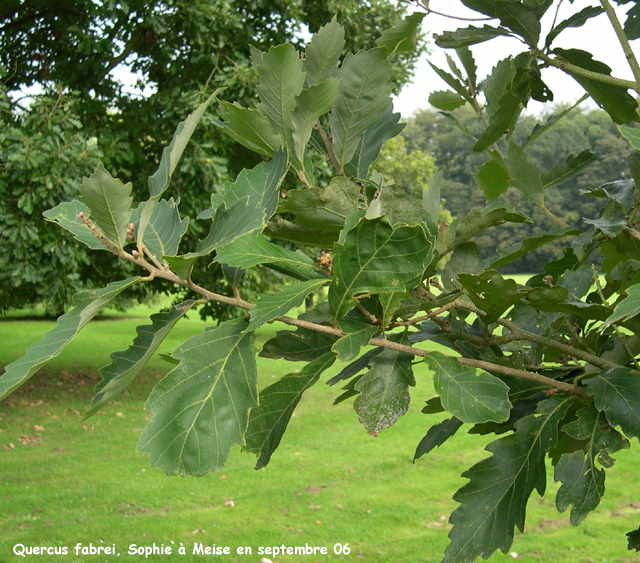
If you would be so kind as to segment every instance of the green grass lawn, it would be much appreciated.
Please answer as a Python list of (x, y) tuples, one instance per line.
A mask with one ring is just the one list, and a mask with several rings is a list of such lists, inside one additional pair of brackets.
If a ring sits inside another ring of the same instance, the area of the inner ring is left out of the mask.
[[(24, 387), (0, 403), (0, 563), (26, 560), (12, 553), (15, 544), (69, 547), (68, 556), (30, 556), (40, 561), (143, 561), (144, 556), (127, 556), (128, 545), (171, 545), (175, 552), (182, 543), (191, 555), (194, 543), (231, 547), (231, 555), (214, 557), (216, 561), (259, 562), (265, 557), (273, 561), (352, 561), (408, 563), (439, 561), (448, 542), (448, 516), (457, 504), (450, 498), (466, 481), (459, 474), (486, 455), (483, 449), (489, 439), (461, 433), (441, 448), (412, 465), (413, 450), (430, 425), (443, 417), (420, 414), (424, 401), (434, 394), (430, 375), (421, 364), (415, 367), (417, 386), (412, 391), (412, 408), (391, 428), (374, 438), (367, 434), (349, 403), (331, 404), (340, 391), (323, 383), (340, 369), (339, 364), (306, 394), (268, 468), (254, 471), (255, 457), (234, 448), (224, 472), (199, 478), (177, 478), (149, 468), (146, 456), (135, 453), (137, 439), (149, 416), (143, 409), (144, 399), (169, 365), (155, 357), (133, 387), (93, 418), (83, 423), (80, 417), (91, 400), (93, 386), (98, 380), (97, 369), (108, 362), (110, 352), (125, 348), (135, 335), (135, 327), (145, 320), (99, 320), (89, 324), (58, 358)], [(524, 561), (589, 562), (640, 561), (627, 551), (625, 533), (640, 525), (640, 488), (637, 476), (640, 457), (636, 448), (617, 454), (618, 461), (607, 475), (608, 493), (599, 508), (577, 529), (568, 524), (568, 515), (556, 512), (553, 498), (558, 487), (549, 471), (546, 498), (531, 497), (525, 535), (517, 533), (511, 555), (495, 554), (490, 561), (512, 561), (515, 554)], [(0, 321), (0, 367), (19, 357), (26, 346), (55, 326), (50, 321)], [(258, 556), (259, 546), (306, 545), (327, 546), (328, 555), (302, 556)], [(174, 329), (160, 351), (171, 351), (185, 339), (203, 330), (205, 325), (193, 314)], [(261, 388), (301, 365), (259, 358)], [(75, 556), (74, 544), (115, 546), (122, 556)], [(169, 555), (150, 557), (151, 561), (194, 561), (210, 557)], [(332, 552), (335, 544), (349, 544), (351, 554), (339, 556)], [(266, 326), (259, 336), (263, 343), (278, 327)], [(253, 555), (236, 555), (238, 546), (252, 546)]]

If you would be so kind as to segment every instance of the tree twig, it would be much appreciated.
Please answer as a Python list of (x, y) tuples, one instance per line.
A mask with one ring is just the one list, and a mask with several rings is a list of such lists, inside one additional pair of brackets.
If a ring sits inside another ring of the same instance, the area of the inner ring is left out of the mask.
[(616, 13), (609, 0), (600, 0), (601, 3), (612, 25), (617, 36), (626, 58), (635, 78), (635, 85), (634, 90), (640, 94), (640, 66)]
[(321, 125), (320, 121), (317, 121), (314, 128), (319, 134), (327, 151), (329, 157), (336, 170), (340, 175), (344, 176), (343, 170), (335, 155), (330, 141)]

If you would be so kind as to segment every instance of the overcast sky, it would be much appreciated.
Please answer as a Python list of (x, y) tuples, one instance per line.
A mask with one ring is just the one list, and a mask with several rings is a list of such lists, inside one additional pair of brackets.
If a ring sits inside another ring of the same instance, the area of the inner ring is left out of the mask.
[[(612, 75), (619, 78), (633, 79), (622, 50), (606, 16), (602, 14), (580, 28), (568, 28), (554, 42), (554, 47), (577, 48), (593, 53), (594, 58), (608, 64), (613, 70)], [(428, 100), (430, 92), (449, 89), (429, 66), (427, 60), (439, 67), (449, 71), (444, 51), (430, 42), (431, 53), (421, 58), (412, 84), (406, 86), (394, 101), (394, 108), (406, 118), (416, 110), (429, 107)], [(498, 61), (511, 54), (515, 55), (526, 49), (518, 39), (498, 38), (488, 42), (471, 47), (478, 69), (478, 80), (484, 78)], [(555, 94), (555, 102), (574, 102), (584, 94), (584, 90), (570, 77), (557, 68), (543, 69), (543, 79)], [(489, 22), (464, 22), (430, 14), (423, 21), (423, 30), (426, 36), (471, 25), (480, 26), (486, 24), (497, 25), (497, 20)], [(476, 13), (463, 6), (459, 0), (431, 0), (430, 7), (436, 11), (468, 17), (478, 17)], [(600, 4), (594, 0), (574, 0), (573, 4), (564, 1), (557, 22), (586, 7)], [(552, 25), (555, 7), (548, 11), (543, 20), (543, 38)], [(532, 113), (540, 112), (544, 104), (531, 101), (526, 111)], [(618, 7), (619, 18), (624, 22), (626, 9), (634, 4)], [(640, 54), (640, 42), (634, 41), (631, 46)], [(457, 60), (454, 50), (448, 50), (449, 54)]]

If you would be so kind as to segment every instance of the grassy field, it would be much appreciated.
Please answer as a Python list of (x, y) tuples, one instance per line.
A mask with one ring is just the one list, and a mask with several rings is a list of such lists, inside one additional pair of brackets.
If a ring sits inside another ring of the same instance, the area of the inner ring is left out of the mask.
[[(439, 561), (448, 542), (448, 515), (456, 506), (451, 495), (466, 482), (459, 474), (484, 456), (487, 439), (461, 433), (428, 457), (411, 464), (414, 448), (430, 426), (441, 417), (419, 413), (424, 401), (434, 395), (430, 376), (421, 364), (416, 367), (417, 386), (412, 392), (412, 408), (396, 425), (375, 438), (367, 435), (349, 404), (330, 405), (340, 391), (320, 383), (307, 393), (268, 468), (254, 472), (255, 458), (234, 448), (224, 472), (199, 478), (170, 478), (148, 466), (148, 458), (135, 452), (137, 439), (149, 416), (143, 409), (144, 398), (169, 366), (155, 357), (138, 381), (118, 400), (84, 423), (80, 419), (91, 398), (93, 385), (98, 381), (97, 369), (108, 362), (109, 352), (125, 348), (135, 335), (135, 327), (145, 321), (128, 318), (146, 313), (141, 307), (119, 319), (93, 321), (69, 347), (28, 385), (0, 403), (0, 563), (25, 560), (12, 553), (14, 544), (69, 547), (69, 556), (30, 556), (40, 561), (80, 562), (91, 561), (143, 561), (144, 555), (126, 555), (130, 545), (171, 545), (175, 554), (181, 543), (191, 555), (194, 543), (231, 547), (231, 555), (214, 557), (221, 561), (260, 562), (263, 556), (273, 561), (352, 561), (410, 563)], [(627, 549), (624, 533), (640, 525), (640, 490), (637, 477), (640, 456), (637, 448), (617, 454), (618, 462), (607, 474), (608, 493), (600, 507), (578, 529), (570, 526), (567, 515), (556, 512), (553, 498), (558, 487), (549, 470), (547, 497), (534, 496), (529, 504), (526, 534), (517, 534), (511, 554), (495, 554), (490, 561), (591, 562), (640, 561)], [(0, 367), (19, 357), (26, 346), (54, 327), (50, 321), (0, 321)], [(328, 555), (272, 557), (258, 554), (259, 546), (306, 545), (327, 546)], [(184, 339), (203, 330), (204, 324), (193, 314), (173, 331), (161, 351), (171, 351)], [(300, 366), (286, 362), (259, 359), (261, 388)], [(74, 545), (115, 546), (122, 556), (75, 556)], [(211, 556), (151, 555), (149, 561), (187, 561), (207, 559)], [(350, 555), (334, 555), (334, 544), (349, 544)], [(268, 325), (260, 335), (263, 343), (278, 327)], [(252, 546), (252, 555), (236, 555), (238, 546)], [(339, 365), (321, 378), (324, 382), (339, 369)]]

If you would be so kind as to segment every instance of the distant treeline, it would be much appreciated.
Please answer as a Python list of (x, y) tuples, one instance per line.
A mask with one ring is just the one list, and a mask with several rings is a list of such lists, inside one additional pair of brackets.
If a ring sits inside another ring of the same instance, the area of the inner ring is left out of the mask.
[[(595, 218), (603, 202), (580, 194), (581, 190), (591, 189), (608, 182), (631, 177), (626, 161), (630, 151), (629, 144), (621, 137), (608, 115), (602, 110), (578, 111), (571, 112), (535, 141), (530, 148), (530, 154), (543, 170), (548, 170), (570, 154), (577, 155), (586, 148), (607, 155), (599, 165), (591, 167), (559, 187), (551, 188), (545, 193), (545, 203), (552, 212), (570, 225), (584, 230), (594, 228), (583, 222), (583, 218)], [(488, 157), (472, 152), (474, 141), (462, 131), (452, 120), (432, 110), (418, 110), (410, 120), (402, 134), (409, 151), (422, 151), (432, 156), (438, 169), (443, 170), (444, 182), (442, 196), (446, 201), (446, 207), (454, 217), (463, 217), (472, 210), (484, 207), (486, 203), (483, 193), (477, 187), (473, 175)], [(475, 239), (483, 257), (492, 256), (497, 249), (507, 247), (523, 238), (548, 231), (555, 226), (534, 204), (515, 189), (510, 188), (500, 199), (516, 207), (535, 221), (534, 225), (508, 224), (486, 231)], [(503, 273), (538, 273), (551, 258), (560, 256), (567, 238), (549, 244), (502, 268)], [(483, 131), (476, 115), (469, 108), (462, 108), (454, 113), (461, 125), (477, 137)], [(520, 143), (537, 124), (544, 123), (549, 116), (529, 116), (522, 120), (511, 139)]]

